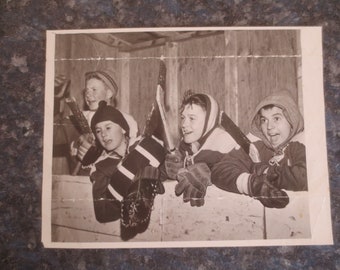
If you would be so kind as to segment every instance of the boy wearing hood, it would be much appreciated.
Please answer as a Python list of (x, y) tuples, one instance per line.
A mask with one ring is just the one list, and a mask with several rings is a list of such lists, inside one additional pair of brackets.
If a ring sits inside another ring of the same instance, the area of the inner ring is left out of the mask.
[(305, 145), (303, 143), (303, 128), (304, 130), (303, 118), (294, 100), (288, 91), (281, 91), (272, 94), (263, 99), (256, 108), (251, 121), (251, 131), (249, 137), (258, 151), (257, 162), (252, 159), (241, 149), (235, 149), (225, 156), (214, 168), (212, 172), (212, 183), (223, 190), (248, 195), (257, 199), (266, 207), (275, 208), (283, 208), (288, 204), (289, 200), (287, 194), (282, 190), (301, 191), (307, 191), (307, 185), (306, 160)]
[(204, 206), (204, 198), (206, 193), (207, 187), (211, 185), (211, 171), (215, 164), (220, 161), (224, 154), (229, 152), (237, 145), (234, 139), (223, 128), (219, 127), (220, 110), (217, 101), (209, 95), (200, 93), (194, 93), (189, 90), (185, 95), (180, 110), (180, 127), (182, 134), (182, 138), (179, 145), (179, 150), (172, 154), (167, 155), (164, 163), (166, 172), (168, 178), (179, 181), (175, 188), (175, 193), (178, 197), (183, 194), (183, 202), (190, 202), (190, 206)]

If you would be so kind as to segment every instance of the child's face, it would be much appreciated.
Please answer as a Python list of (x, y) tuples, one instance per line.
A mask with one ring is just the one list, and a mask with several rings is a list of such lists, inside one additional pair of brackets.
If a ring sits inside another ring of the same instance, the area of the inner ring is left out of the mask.
[(183, 135), (183, 139), (185, 143), (192, 143), (196, 142), (201, 138), (203, 131), (205, 120), (206, 112), (201, 106), (194, 104), (189, 104), (185, 105), (184, 109), (181, 114), (180, 125)]
[(268, 109), (261, 109), (260, 111), (261, 129), (266, 138), (267, 138), (274, 148), (279, 146), (287, 140), (289, 136), (291, 131), (291, 127), (289, 123), (283, 113), (282, 109), (279, 108), (275, 106)]
[(110, 95), (111, 92), (102, 81), (95, 78), (91, 78), (86, 82), (85, 97), (85, 101), (88, 106), (90, 110), (97, 110), (98, 106), (98, 103), (103, 100), (108, 102), (111, 96)]
[(103, 147), (105, 149), (108, 151), (112, 151), (117, 149), (122, 143), (124, 138), (124, 133), (122, 128), (114, 122), (107, 120), (108, 121), (103, 121), (96, 124), (95, 129), (95, 134), (100, 143)]

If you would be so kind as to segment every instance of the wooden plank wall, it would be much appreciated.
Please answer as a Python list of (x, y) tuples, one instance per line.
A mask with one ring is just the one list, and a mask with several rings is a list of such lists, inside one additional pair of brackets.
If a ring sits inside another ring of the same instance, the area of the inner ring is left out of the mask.
[(110, 69), (114, 73), (120, 89), (118, 96), (118, 108), (131, 113), (142, 131), (152, 103), (155, 97), (159, 68), (159, 57), (164, 54), (167, 68), (167, 95), (166, 100), (169, 111), (168, 116), (170, 120), (171, 131), (178, 142), (178, 111), (184, 92), (190, 88), (198, 92), (211, 94), (219, 103), (220, 107), (235, 121), (246, 134), (249, 130), (249, 123), (252, 112), (257, 103), (265, 96), (281, 89), (287, 89), (292, 92), (299, 104), (302, 112), (302, 96), (300, 72), (301, 64), (299, 41), (299, 32), (294, 30), (271, 30), (233, 31), (220, 31), (215, 35), (176, 42), (169, 42), (163, 46), (153, 47), (127, 53), (121, 53), (114, 48), (95, 40), (84, 34), (70, 35), (56, 35), (56, 59), (55, 66), (56, 74), (64, 74), (70, 76), (72, 93), (81, 105), (83, 105), (84, 73), (98, 68)]
[(238, 124), (244, 132), (249, 132), (249, 123), (252, 112), (259, 101), (269, 94), (282, 89), (289, 90), (297, 100), (299, 90), (298, 89), (298, 75), (297, 71), (300, 57), (296, 56), (298, 51), (297, 45), (298, 31), (278, 31), (274, 30), (268, 31), (258, 31), (239, 31), (235, 32), (235, 39), (237, 43), (237, 62), (236, 67), (237, 73), (238, 109), (239, 115)]
[[(203, 207), (191, 207), (189, 203), (183, 203), (182, 198), (175, 196), (174, 192), (176, 181), (164, 181), (165, 194), (156, 196), (149, 227), (145, 232), (137, 236), (129, 242), (172, 241), (199, 241), (242, 240), (249, 241), (263, 239), (307, 239), (311, 237), (311, 231), (309, 219), (309, 198), (307, 192), (289, 192), (290, 203), (285, 209), (274, 209), (266, 208), (265, 213), (262, 205), (259, 201), (247, 196), (224, 191), (214, 186), (209, 186)], [(66, 176), (53, 176), (52, 207), (51, 223), (52, 227), (52, 242), (121, 242), (119, 221), (101, 224), (95, 220), (92, 199), (92, 186), (88, 178), (83, 176)]]
[(120, 76), (117, 72), (119, 65), (119, 59), (116, 58), (118, 54), (117, 49), (104, 44), (95, 40), (84, 34), (70, 35), (62, 34), (64, 35), (56, 35), (55, 73), (64, 75), (71, 79), (71, 93), (76, 99), (82, 108), (84, 103), (83, 91), (85, 87), (84, 75), (86, 72), (98, 69), (104, 69), (109, 70), (112, 76), (114, 76), (119, 83)]
[(130, 53), (129, 68), (130, 66), (130, 98), (129, 102), (130, 106), (130, 112), (135, 118), (138, 124), (141, 131), (143, 130), (148, 114), (152, 107), (152, 103), (155, 101), (157, 84), (158, 83), (159, 67), (159, 59), (163, 51), (163, 47), (156, 47), (154, 48), (146, 49), (133, 52)]
[(301, 91), (299, 84), (299, 75), (300, 61), (298, 41), (298, 31), (291, 31), (260, 30), (256, 31), (223, 31), (216, 35), (173, 43), (169, 43), (164, 46), (141, 50), (130, 54), (130, 107), (131, 114), (136, 117), (138, 123), (143, 126), (149, 109), (151, 105), (158, 73), (158, 57), (165, 55), (168, 70), (167, 75), (167, 94), (175, 99), (168, 99), (168, 104), (170, 108), (171, 129), (178, 138), (177, 128), (178, 124), (178, 109), (184, 93), (188, 89), (212, 95), (218, 101), (220, 106), (240, 127), (246, 134), (249, 130), (249, 121), (256, 104), (268, 94), (283, 89), (289, 90), (297, 100), (302, 112)]
[(224, 88), (224, 58), (219, 57), (224, 55), (225, 49), (223, 32), (219, 35), (203, 38), (190, 40), (179, 43), (178, 53), (179, 61), (179, 68), (178, 72), (179, 82), (179, 96), (181, 100), (186, 90), (191, 89), (199, 93), (206, 93), (212, 95), (217, 100), (225, 100), (226, 92)]

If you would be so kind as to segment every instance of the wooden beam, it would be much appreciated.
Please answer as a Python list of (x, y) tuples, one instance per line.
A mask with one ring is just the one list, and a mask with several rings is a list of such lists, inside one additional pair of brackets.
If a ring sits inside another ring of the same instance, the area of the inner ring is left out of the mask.
[(119, 58), (122, 59), (119, 63), (120, 82), (120, 86), (118, 94), (118, 108), (124, 112), (129, 113), (130, 113), (130, 60), (129, 62), (130, 57), (130, 53), (119, 53)]
[(186, 40), (194, 38), (200, 38), (223, 33), (220, 31), (207, 31), (199, 32), (201, 31), (189, 32), (171, 32), (169, 31), (167, 36), (166, 32), (159, 32), (165, 35), (166, 35), (166, 37), (162, 37), (155, 39), (147, 41), (137, 43), (133, 44), (130, 46), (120, 46), (120, 51), (130, 52), (133, 51), (160, 46), (162, 46), (169, 42), (177, 42)]
[(85, 34), (89, 37), (95, 40), (111, 47), (115, 47), (118, 48), (122, 46), (122, 44), (125, 46), (131, 46), (132, 44), (123, 39), (119, 38), (113, 34)]
[(225, 111), (229, 117), (233, 120), (237, 126), (239, 121), (238, 116), (238, 109), (239, 111), (238, 104), (238, 70), (236, 52), (236, 39), (235, 32), (231, 31), (225, 31), (224, 35), (225, 39), (225, 54), (228, 56), (236, 56), (234, 57), (226, 57), (224, 61), (225, 61), (225, 90), (226, 94), (225, 105)]
[(165, 57), (167, 57), (166, 61), (167, 73), (167, 78), (166, 83), (167, 87), (166, 92), (166, 106), (168, 107), (169, 111), (168, 111), (170, 127), (170, 131), (174, 139), (175, 143), (178, 143), (179, 139), (178, 128), (178, 124), (179, 114), (178, 110), (179, 104), (179, 91), (178, 72), (179, 68), (178, 55), (178, 45), (175, 41), (170, 43), (167, 43), (165, 49), (166, 53)]

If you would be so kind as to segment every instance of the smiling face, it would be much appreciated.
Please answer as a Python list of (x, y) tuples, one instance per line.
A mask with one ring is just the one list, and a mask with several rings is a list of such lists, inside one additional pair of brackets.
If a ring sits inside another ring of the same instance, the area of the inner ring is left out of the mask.
[(110, 151), (115, 151), (119, 153), (119, 155), (122, 149), (119, 148), (123, 148), (124, 137), (124, 132), (122, 128), (120, 126), (113, 122), (109, 120), (105, 121), (103, 121), (96, 124), (95, 127), (95, 135), (97, 138), (99, 142), (103, 147), (105, 150)]
[(181, 114), (180, 125), (183, 135), (183, 139), (185, 143), (193, 143), (198, 141), (202, 136), (205, 122), (206, 112), (201, 106), (194, 104), (186, 104)]
[(278, 147), (287, 140), (290, 134), (291, 130), (291, 126), (284, 115), (282, 109), (275, 106), (265, 109), (260, 109), (260, 122), (262, 132), (274, 148)]
[(110, 101), (111, 96), (112, 98), (112, 93), (106, 86), (104, 82), (96, 78), (92, 78), (86, 81), (85, 97), (85, 101), (88, 106), (90, 110), (95, 111), (98, 107), (98, 103), (102, 100), (106, 101), (109, 105)]

